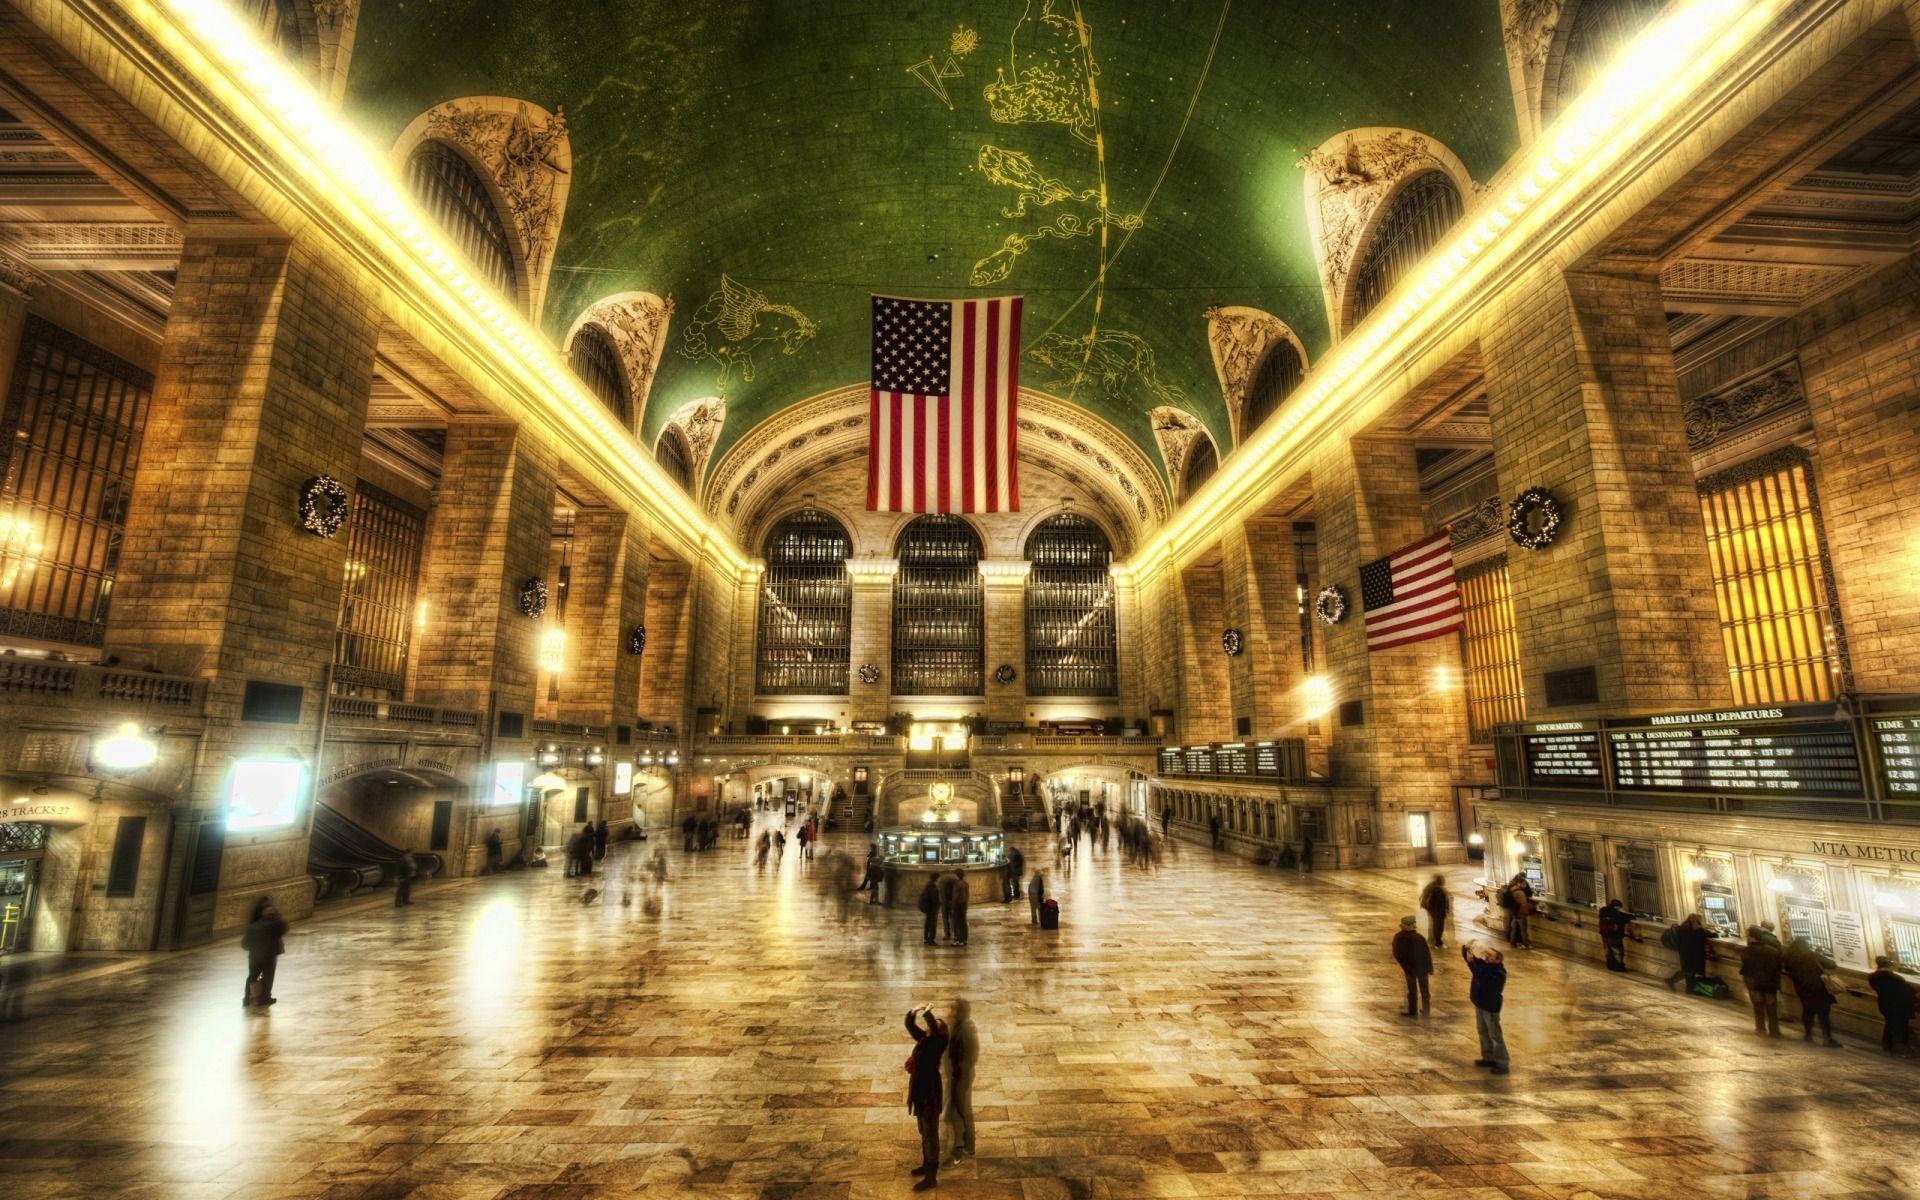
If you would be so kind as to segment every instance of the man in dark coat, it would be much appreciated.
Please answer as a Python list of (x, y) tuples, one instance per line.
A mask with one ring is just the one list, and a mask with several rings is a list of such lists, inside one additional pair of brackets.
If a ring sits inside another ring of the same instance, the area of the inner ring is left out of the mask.
[(955, 940), (954, 923), (955, 888), (960, 876), (956, 872), (951, 874), (943, 873), (937, 877), (937, 903), (940, 916), (940, 930), (949, 941)]
[(1816, 951), (1804, 937), (1794, 937), (1787, 946), (1783, 958), (1783, 966), (1801, 1006), (1804, 1040), (1812, 1041), (1815, 1022), (1820, 1025), (1825, 1046), (1832, 1048), (1841, 1045), (1832, 1037), (1830, 1013), (1836, 998), (1826, 985), (1824, 975), (1836, 968), (1832, 960)]
[(1492, 947), (1463, 946), (1463, 955), (1471, 971), (1470, 998), (1474, 1006), (1481, 1053), (1474, 1065), (1490, 1068), (1492, 1074), (1503, 1075), (1509, 1073), (1509, 1058), (1501, 1026), (1501, 1017), (1506, 970), (1500, 953)]
[(1022, 880), (1024, 873), (1025, 860), (1023, 852), (1016, 846), (1008, 850), (1006, 873), (1006, 890), (1005, 901), (1009, 903), (1022, 897)]
[[(1631, 919), (1617, 898), (1609, 900), (1600, 910), (1597, 917), (1599, 934), (1605, 951), (1607, 969), (1618, 972), (1627, 971), (1624, 950), (1624, 943)], [(1778, 965), (1776, 961), (1774, 975), (1778, 975)]]
[(1217, 850), (1221, 848), (1222, 842), (1222, 829), (1220, 816), (1217, 811), (1209, 814), (1209, 825), (1211, 848)]
[(918, 899), (918, 907), (924, 917), (923, 934), (923, 943), (930, 946), (937, 944), (938, 921), (942, 910), (941, 898), (936, 877), (929, 875)]
[(870, 891), (869, 901), (874, 903), (878, 902), (881, 862), (878, 844), (874, 843), (870, 847), (865, 863), (863, 877), (855, 891)]
[(1666, 983), (1670, 990), (1684, 977), (1689, 992), (1707, 975), (1707, 962), (1711, 936), (1698, 913), (1689, 914), (1681, 924), (1670, 931), (1671, 947), (1680, 959), (1676, 971), (1666, 978)]
[(683, 851), (690, 853), (694, 851), (695, 846), (694, 842), (698, 823), (694, 814), (688, 813), (684, 818), (682, 823), (683, 839)]
[(970, 887), (963, 874), (957, 870), (952, 875), (952, 888), (949, 899), (949, 939), (954, 943), (964, 947), (968, 941), (968, 911), (970, 899)]
[(482, 873), (487, 874), (497, 873), (502, 869), (503, 857), (503, 849), (501, 836), (497, 828), (489, 830), (484, 840), (486, 864)]
[(289, 927), (269, 898), (263, 897), (256, 903), (240, 943), (248, 956), (249, 969), (243, 999), (243, 1005), (269, 1006), (277, 1002), (272, 993), (278, 957), (284, 952), (284, 939)]
[(604, 859), (607, 849), (609, 837), (609, 828), (608, 823), (603, 817), (593, 828), (594, 858), (599, 859)]
[(1914, 1040), (1910, 1025), (1916, 1010), (1915, 988), (1895, 969), (1895, 961), (1886, 955), (1876, 959), (1877, 969), (1867, 976), (1867, 982), (1875, 991), (1883, 1021), (1882, 1047), (1889, 1055), (1900, 1051), (1912, 1055)]
[[(939, 1128), (944, 1100), (940, 1067), (950, 1044), (947, 1029), (928, 1007), (908, 1011), (905, 1018), (906, 1029), (917, 1044), (906, 1065), (910, 1076), (907, 1100), (908, 1111), (916, 1117), (922, 1145), (922, 1165), (910, 1173), (922, 1177), (912, 1190), (923, 1191), (935, 1188), (939, 1159)], [(925, 1017), (926, 1029), (921, 1030), (917, 1018)]]
[(1392, 939), (1392, 954), (1405, 976), (1407, 1005), (1405, 1015), (1411, 1017), (1430, 1012), (1430, 977), (1434, 966), (1429, 943), (1418, 933), (1416, 917), (1409, 915), (1401, 918), (1400, 927)]
[(1444, 930), (1451, 912), (1451, 903), (1443, 875), (1436, 872), (1419, 896), (1419, 905), (1427, 913), (1429, 924), (1429, 941), (1432, 949), (1444, 949)]
[(1756, 1035), (1780, 1038), (1778, 1000), (1782, 968), (1782, 952), (1774, 940), (1767, 937), (1764, 930), (1756, 926), (1749, 926), (1740, 971), (1753, 1010)]

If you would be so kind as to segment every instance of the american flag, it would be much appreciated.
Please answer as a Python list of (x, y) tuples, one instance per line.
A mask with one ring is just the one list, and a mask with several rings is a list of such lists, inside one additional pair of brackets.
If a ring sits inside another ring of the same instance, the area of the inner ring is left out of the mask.
[(1021, 297), (939, 302), (874, 295), (872, 299), (873, 330), (868, 509), (875, 511), (966, 513), (1019, 511), (1015, 453)]
[(1443, 530), (1361, 568), (1361, 587), (1368, 651), (1376, 651), (1454, 632), (1462, 626), (1462, 616), (1448, 533)]

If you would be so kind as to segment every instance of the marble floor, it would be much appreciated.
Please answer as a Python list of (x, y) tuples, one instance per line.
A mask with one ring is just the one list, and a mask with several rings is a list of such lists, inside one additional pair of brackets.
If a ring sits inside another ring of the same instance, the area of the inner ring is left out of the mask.
[(1025, 908), (975, 902), (969, 948), (922, 947), (916, 913), (843, 906), (824, 891), (828, 859), (754, 871), (739, 841), (701, 856), (665, 847), (669, 878), (656, 892), (641, 867), (650, 847), (619, 846), (593, 881), (534, 871), (428, 892), (412, 909), (355, 912), (295, 927), (269, 1012), (241, 1008), (243, 956), (231, 942), (79, 981), (42, 984), (0, 1011), (0, 1197), (248, 1198), (880, 1197), (905, 1195), (918, 1145), (903, 1106), (906, 1008), (970, 997), (984, 1044), (975, 1094), (979, 1153), (942, 1172), (938, 1195), (1016, 1199), (1262, 1195), (1563, 1200), (1579, 1197), (1878, 1197), (1920, 1195), (1916, 1069), (1859, 1045), (1836, 1051), (1754, 1039), (1743, 1006), (1692, 999), (1539, 953), (1513, 956), (1506, 1025), (1514, 1072), (1498, 1079), (1479, 1071), (1462, 964), (1444, 957), (1430, 1019), (1407, 1021), (1386, 943), (1417, 887), (1415, 872), (1279, 875), (1189, 847), (1151, 875), (1093, 853), (1062, 880), (1063, 928), (1051, 935), (1030, 929)]

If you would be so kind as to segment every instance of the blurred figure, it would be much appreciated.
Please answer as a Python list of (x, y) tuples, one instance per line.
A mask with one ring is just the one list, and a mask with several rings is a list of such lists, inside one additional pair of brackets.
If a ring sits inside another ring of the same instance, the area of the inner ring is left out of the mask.
[(1670, 929), (1661, 941), (1678, 955), (1679, 963), (1677, 969), (1664, 980), (1670, 991), (1683, 978), (1690, 993), (1707, 975), (1707, 960), (1711, 936), (1698, 913), (1688, 915), (1680, 925)]
[(1910, 1024), (1916, 1012), (1915, 988), (1895, 970), (1895, 960), (1887, 956), (1879, 956), (1876, 960), (1876, 970), (1867, 976), (1867, 982), (1875, 992), (1883, 1021), (1882, 1048), (1887, 1054), (1902, 1053), (1911, 1056), (1914, 1051), (1914, 1039)]
[(963, 998), (954, 1001), (949, 1033), (946, 1115), (952, 1159), (975, 1153), (975, 1132), (971, 1096), (979, 1050), (978, 1033), (971, 1019), (969, 1001)]
[(272, 993), (278, 957), (284, 952), (284, 939), (289, 927), (269, 898), (263, 897), (255, 904), (240, 943), (248, 957), (248, 972), (242, 1005), (269, 1006), (277, 1002)]
[(865, 861), (863, 877), (855, 890), (871, 892), (870, 901), (877, 899), (881, 864), (878, 843), (871, 844)]
[(1783, 963), (1781, 948), (1765, 938), (1765, 932), (1757, 926), (1749, 926), (1740, 972), (1749, 995), (1757, 1035), (1780, 1038), (1778, 1000)]
[(395, 881), (395, 907), (411, 906), (411, 891), (417, 869), (412, 853), (408, 851), (401, 854)]
[(1446, 888), (1444, 876), (1437, 871), (1419, 895), (1419, 905), (1428, 917), (1428, 936), (1431, 948), (1436, 950), (1444, 949), (1444, 930), (1451, 911), (1451, 900)]
[(1509, 883), (1500, 890), (1499, 901), (1505, 917), (1505, 935), (1510, 947), (1520, 947), (1531, 948), (1528, 924), (1533, 904), (1533, 889), (1524, 872), (1517, 872)]
[(1475, 1060), (1475, 1065), (1489, 1068), (1494, 1075), (1509, 1074), (1509, 1058), (1501, 1026), (1501, 1016), (1506, 973), (1500, 952), (1492, 948), (1470, 944), (1463, 948), (1463, 956), (1471, 972), (1470, 998), (1475, 1010), (1481, 1057)]
[(936, 945), (942, 906), (941, 896), (936, 878), (929, 875), (918, 899), (918, 906), (923, 916), (923, 943), (929, 946)]
[[(910, 1173), (922, 1177), (912, 1190), (923, 1191), (935, 1188), (939, 1163), (939, 1133), (943, 1099), (941, 1069), (949, 1044), (947, 1029), (928, 1007), (924, 1006), (906, 1013), (905, 1025), (916, 1046), (906, 1065), (909, 1074), (908, 1111), (916, 1117), (922, 1145), (922, 1164)], [(927, 1028), (922, 1030), (917, 1019), (923, 1017)]]
[(496, 874), (502, 869), (503, 859), (502, 840), (498, 828), (489, 830), (484, 840), (485, 854), (486, 859), (483, 874)]
[(957, 870), (952, 873), (952, 888), (949, 899), (949, 938), (952, 943), (965, 947), (968, 942), (968, 911), (970, 899), (970, 887), (963, 873)]
[(1007, 859), (1003, 873), (1004, 881), (1004, 890), (1003, 901), (1010, 903), (1020, 898), (1022, 893), (1022, 878), (1024, 873), (1025, 861), (1024, 855), (1018, 847), (1010, 847), (1007, 852)]
[(1429, 944), (1418, 932), (1416, 918), (1412, 915), (1401, 917), (1400, 928), (1392, 938), (1391, 953), (1404, 973), (1406, 988), (1406, 1007), (1405, 1016), (1414, 1017), (1430, 1012), (1430, 979), (1433, 969), (1433, 961)]
[(604, 860), (607, 851), (609, 830), (607, 822), (604, 817), (592, 827), (593, 841), (593, 855), (596, 860)]
[(1038, 926), (1040, 922), (1040, 911), (1045, 900), (1046, 886), (1046, 878), (1044, 870), (1036, 869), (1029, 882), (1028, 890), (1031, 918), (1031, 924)]
[[(1598, 930), (1605, 952), (1605, 964), (1608, 970), (1623, 972), (1627, 970), (1625, 958), (1624, 942), (1631, 925), (1629, 916), (1617, 898), (1612, 898), (1598, 913)], [(1777, 962), (1778, 945), (1773, 947), (1776, 959), (1773, 973), (1777, 992), (1778, 961)], [(1760, 932), (1756, 927), (1749, 927), (1749, 937)]]
[(1833, 960), (1815, 951), (1804, 937), (1795, 937), (1788, 944), (1783, 956), (1783, 967), (1799, 1000), (1805, 1041), (1813, 1041), (1813, 1027), (1818, 1022), (1826, 1047), (1838, 1047), (1839, 1043), (1832, 1037), (1830, 1012), (1837, 998), (1826, 985), (1826, 973), (1836, 969)]

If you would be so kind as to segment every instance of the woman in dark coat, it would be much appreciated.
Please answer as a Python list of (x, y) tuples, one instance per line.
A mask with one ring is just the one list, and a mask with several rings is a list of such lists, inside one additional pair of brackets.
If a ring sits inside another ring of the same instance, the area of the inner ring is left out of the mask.
[(1707, 975), (1707, 960), (1711, 935), (1697, 913), (1691, 914), (1672, 932), (1672, 946), (1679, 959), (1678, 969), (1665, 980), (1670, 991), (1683, 977), (1689, 990)]
[[(916, 1117), (922, 1145), (923, 1164), (910, 1173), (923, 1177), (913, 1190), (929, 1190), (935, 1187), (939, 1160), (939, 1128), (943, 1105), (941, 1064), (949, 1045), (948, 1029), (927, 1007), (908, 1011), (904, 1025), (917, 1044), (906, 1066), (910, 1076), (907, 1104), (909, 1112)], [(916, 1020), (924, 1014), (926, 1029), (922, 1030)]]
[(1840, 1044), (1832, 1037), (1830, 1013), (1836, 998), (1826, 986), (1823, 975), (1836, 967), (1833, 961), (1815, 951), (1804, 937), (1794, 937), (1786, 948), (1783, 965), (1801, 1005), (1804, 1040), (1813, 1041), (1813, 1026), (1819, 1022), (1825, 1046), (1836, 1047)]

